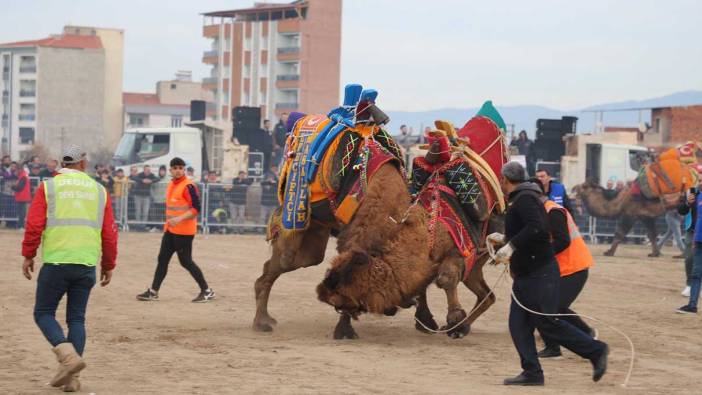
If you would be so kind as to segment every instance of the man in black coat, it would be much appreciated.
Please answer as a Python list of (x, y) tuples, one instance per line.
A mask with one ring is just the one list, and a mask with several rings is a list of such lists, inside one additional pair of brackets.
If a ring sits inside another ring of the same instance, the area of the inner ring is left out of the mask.
[[(496, 263), (509, 263), (514, 280), (513, 285), (514, 294), (521, 304), (533, 311), (546, 314), (556, 314), (558, 307), (558, 290), (560, 275), (558, 265), (554, 255), (550, 239), (547, 213), (540, 199), (541, 190), (535, 183), (525, 182), (526, 172), (518, 162), (510, 162), (502, 168), (502, 189), (508, 197), (509, 203), (505, 219), (505, 235), (494, 233), (488, 236), (488, 242), (497, 245), (503, 244), (496, 255)], [(513, 300), (510, 308), (509, 329), (515, 346), (519, 354), (523, 371), (518, 376), (504, 380), (504, 385), (544, 385), (543, 372), (537, 356), (534, 334), (536, 327), (542, 333), (583, 358), (590, 360), (593, 366), (593, 381), (599, 381), (606, 371), (607, 365), (608, 347), (606, 343), (599, 341), (565, 321), (550, 317), (530, 313), (521, 307)]]

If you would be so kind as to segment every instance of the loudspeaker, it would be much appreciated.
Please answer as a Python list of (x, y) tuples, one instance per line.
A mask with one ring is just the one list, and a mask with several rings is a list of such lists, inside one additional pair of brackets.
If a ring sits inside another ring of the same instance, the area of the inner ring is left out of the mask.
[(569, 133), (574, 134), (576, 133), (577, 122), (578, 118), (576, 117), (568, 116), (564, 116), (563, 118), (562, 116), (561, 129), (562, 131), (567, 134)]
[(554, 140), (561, 141), (564, 134), (561, 130), (542, 129), (538, 129), (536, 133), (536, 136), (537, 140)]
[(561, 130), (561, 120), (549, 119), (537, 119), (536, 124), (537, 131), (538, 130), (546, 129), (555, 130)]
[(258, 107), (236, 107), (232, 109), (233, 135), (242, 145), (257, 146), (260, 141), (256, 141), (257, 132), (259, 131), (261, 123), (261, 109)]
[(206, 102), (202, 100), (191, 100), (190, 105), (190, 122), (200, 121), (204, 121), (206, 118)]

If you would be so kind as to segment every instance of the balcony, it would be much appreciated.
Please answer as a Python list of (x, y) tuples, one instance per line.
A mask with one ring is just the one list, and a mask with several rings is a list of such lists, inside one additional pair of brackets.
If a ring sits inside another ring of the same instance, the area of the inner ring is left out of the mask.
[(289, 110), (293, 110), (298, 108), (298, 103), (294, 102), (289, 102), (287, 103), (283, 102), (281, 103), (276, 103), (275, 106), (276, 110), (281, 110), (285, 109)]
[(296, 54), (300, 52), (300, 47), (298, 46), (292, 46), (290, 47), (279, 47), (277, 51), (279, 55), (288, 54)]
[(217, 57), (219, 53), (219, 51), (217, 50), (211, 50), (207, 51), (204, 51), (203, 56), (204, 57)]
[(297, 81), (300, 79), (300, 75), (298, 74), (284, 74), (280, 75), (277, 75), (277, 80), (280, 81)]
[(36, 91), (34, 90), (20, 90), (20, 94), (19, 92), (20, 97), (36, 97)]
[(19, 71), (21, 72), (19, 73), (35, 73), (36, 71), (36, 65), (20, 65)]
[(18, 118), (19, 118), (20, 121), (35, 121), (36, 117), (36, 115), (34, 114), (19, 114)]
[(203, 85), (210, 84), (217, 84), (218, 80), (218, 77), (206, 77), (202, 79), (202, 83)]

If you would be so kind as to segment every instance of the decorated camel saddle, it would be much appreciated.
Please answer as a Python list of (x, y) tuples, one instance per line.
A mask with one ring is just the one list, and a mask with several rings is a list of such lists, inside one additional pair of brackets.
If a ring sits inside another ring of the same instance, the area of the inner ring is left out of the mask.
[[(293, 112), (288, 119), (288, 136), (285, 149), (286, 157), (280, 172), (278, 196), (282, 209), (282, 231), (296, 231), (306, 229), (312, 220), (328, 223), (332, 226), (349, 223), (363, 198), (366, 185), (380, 167), (387, 162), (395, 163), (400, 169), (404, 169), (399, 148), (383, 127), (390, 119), (375, 104), (378, 93), (371, 89), (364, 90), (361, 85), (351, 84), (346, 86), (343, 105), (324, 115), (307, 115)], [(268, 229), (270, 238), (281, 229)]]
[(641, 192), (643, 196), (649, 199), (655, 199), (659, 198), (676, 203), (681, 193), (697, 185), (697, 171), (692, 165), (689, 156), (685, 156), (686, 150), (671, 148), (660, 154), (656, 161), (643, 167), (636, 180)]
[(448, 121), (435, 121), (436, 129), (427, 135), (428, 143), (423, 148), (428, 149), (426, 156), (414, 158), (410, 189), (414, 197), (430, 214), (429, 228), (431, 236), (439, 224), (447, 229), (465, 262), (464, 278), (469, 274), (478, 256), (478, 247), (485, 236), (489, 217), (493, 212), (502, 213), (505, 209), (505, 200), (500, 187), (500, 172), (502, 167), (509, 159), (504, 138), (504, 121), (489, 100), (483, 106), (476, 116), (469, 120), (458, 132)]

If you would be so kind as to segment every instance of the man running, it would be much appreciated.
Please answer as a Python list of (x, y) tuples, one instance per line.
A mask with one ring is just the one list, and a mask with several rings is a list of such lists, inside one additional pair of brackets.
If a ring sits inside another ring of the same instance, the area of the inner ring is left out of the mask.
[(153, 301), (158, 299), (158, 293), (162, 283), (166, 276), (170, 260), (174, 253), (177, 253), (180, 263), (192, 276), (200, 287), (200, 293), (192, 302), (206, 302), (215, 298), (215, 293), (208, 285), (201, 270), (192, 259), (192, 245), (197, 229), (197, 217), (201, 209), (200, 197), (197, 188), (191, 179), (185, 176), (185, 163), (183, 159), (177, 157), (170, 160), (170, 172), (172, 179), (168, 186), (166, 196), (166, 221), (155, 274), (151, 287), (141, 294), (137, 295), (137, 299), (141, 301)]

